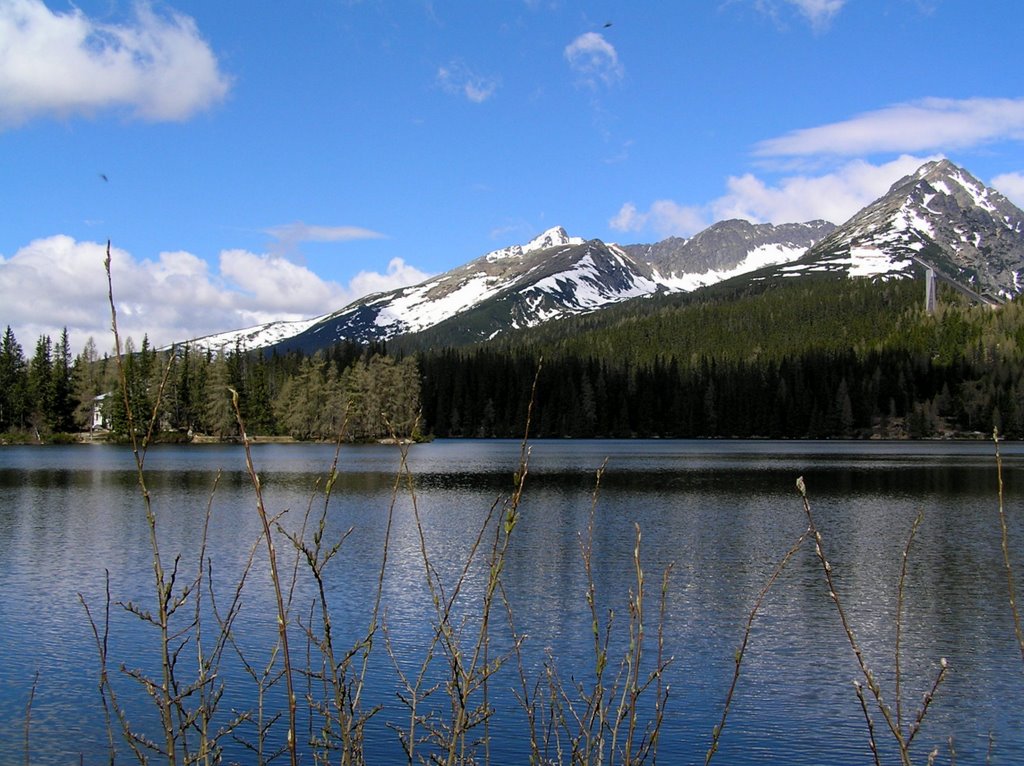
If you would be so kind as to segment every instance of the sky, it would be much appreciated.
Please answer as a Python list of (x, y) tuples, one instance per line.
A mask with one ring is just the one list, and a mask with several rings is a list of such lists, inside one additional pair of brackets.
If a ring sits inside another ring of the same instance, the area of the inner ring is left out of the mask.
[(823, 218), (840, 224), (928, 159), (947, 157), (1024, 208), (1024, 45), (1024, 3), (954, 0), (306, 0), (274, 1), (0, 0), (0, 328), (9, 325), (29, 356), (39, 337), (67, 330), (76, 351), (92, 336), (101, 352), (113, 349), (105, 259), (108, 241), (120, 333), (161, 345), (274, 320), (307, 318), (334, 311), (367, 294), (412, 284), (561, 224), (571, 235), (626, 244), (689, 236), (726, 217), (777, 223)]

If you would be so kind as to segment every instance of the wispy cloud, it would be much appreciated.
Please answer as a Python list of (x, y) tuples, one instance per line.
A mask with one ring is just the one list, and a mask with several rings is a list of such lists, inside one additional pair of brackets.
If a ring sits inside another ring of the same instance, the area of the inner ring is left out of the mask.
[(929, 98), (918, 101), (893, 105), (830, 124), (793, 131), (785, 135), (760, 142), (755, 148), (755, 154), (762, 157), (863, 156), (883, 152), (948, 151), (1005, 139), (1024, 140), (1024, 98), (974, 98), (961, 100), (937, 98)]
[[(216, 268), (197, 256), (183, 251), (161, 253), (156, 260), (140, 259), (119, 248), (112, 248), (112, 274), (121, 332), (139, 339), (146, 333), (155, 346), (271, 321), (309, 318), (338, 309), (371, 292), (393, 289), (422, 281), (430, 275), (398, 258), (392, 260), (384, 273), (364, 269), (345, 285), (320, 277), (307, 268), (275, 255), (236, 250), (221, 251)], [(4, 318), (23, 345), (32, 344), (39, 335), (56, 336), (67, 326), (73, 345), (80, 348), (87, 338), (93, 336), (101, 349), (109, 346), (109, 313), (104, 263), (106, 244), (76, 240), (63, 234), (35, 240), (8, 258), (0, 256), (0, 295), (4, 295)]]
[(474, 103), (482, 103), (492, 97), (497, 90), (500, 81), (495, 77), (482, 75), (471, 70), (463, 62), (453, 61), (447, 65), (439, 67), (436, 77), (437, 82), (444, 91), (450, 94), (461, 96)]
[(580, 81), (586, 85), (595, 88), (601, 85), (613, 85), (624, 77), (624, 68), (619, 59), (616, 49), (598, 32), (587, 32), (574, 39), (564, 50), (564, 56), (570, 67)]
[(785, 0), (791, 5), (796, 7), (798, 11), (808, 19), (812, 25), (818, 28), (828, 25), (839, 12), (845, 4), (847, 0)]
[(230, 78), (220, 71), (216, 57), (191, 18), (177, 13), (157, 14), (149, 4), (137, 3), (133, 19), (125, 24), (98, 23), (76, 8), (66, 13), (54, 13), (40, 0), (0, 0), (0, 125), (16, 125), (41, 116), (62, 117), (73, 114), (91, 114), (107, 108), (123, 108), (135, 118), (152, 121), (181, 121), (223, 99), (230, 88)]
[(385, 238), (384, 234), (366, 228), (351, 226), (334, 226), (312, 225), (299, 221), (269, 228), (264, 231), (274, 239), (270, 248), (273, 254), (292, 253), (302, 242), (344, 242), (369, 239), (380, 239)]
[(641, 210), (632, 202), (626, 202), (608, 224), (616, 231), (637, 233), (646, 232), (662, 237), (673, 236), (690, 236), (716, 221), (737, 218), (758, 222), (785, 223), (822, 219), (841, 224), (862, 208), (886, 192), (895, 181), (912, 172), (931, 157), (904, 156), (877, 166), (862, 160), (851, 161), (832, 172), (817, 176), (791, 175), (771, 184), (752, 174), (729, 177), (726, 181), (727, 193), (705, 204), (682, 205), (671, 200), (659, 200), (652, 203), (647, 210)]
[(754, 0), (754, 8), (778, 20), (780, 13), (780, 8), (788, 6), (795, 10), (807, 20), (815, 30), (822, 30), (828, 27), (834, 17), (841, 11), (847, 0)]

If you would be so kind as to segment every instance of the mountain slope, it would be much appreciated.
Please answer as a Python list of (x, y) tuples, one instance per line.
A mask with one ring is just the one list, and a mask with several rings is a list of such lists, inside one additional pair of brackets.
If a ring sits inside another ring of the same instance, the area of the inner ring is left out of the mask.
[(774, 273), (789, 276), (810, 272), (830, 272), (879, 278), (905, 278), (913, 275), (916, 264), (934, 269), (940, 277), (975, 292), (992, 303), (1018, 296), (1024, 286), (1024, 213), (995, 189), (987, 188), (967, 172), (945, 159), (924, 164), (918, 171), (897, 181), (884, 196), (878, 199), (807, 251), (797, 262), (779, 269)]
[(716, 223), (688, 239), (673, 237), (652, 245), (628, 245), (623, 248), (625, 252), (653, 267), (661, 282), (674, 291), (689, 291), (768, 266), (791, 262), (799, 257), (810, 247), (835, 230), (835, 224), (822, 220), (778, 225), (768, 224), (754, 224), (744, 220), (732, 219)]

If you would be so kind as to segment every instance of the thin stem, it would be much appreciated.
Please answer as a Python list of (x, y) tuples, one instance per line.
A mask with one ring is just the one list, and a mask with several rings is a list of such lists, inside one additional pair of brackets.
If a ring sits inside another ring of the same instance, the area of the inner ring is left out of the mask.
[(1017, 605), (1016, 598), (1015, 585), (1010, 553), (1008, 527), (1004, 503), (1004, 487), (1001, 456), (999, 448), (999, 441), (998, 430), (993, 430), (993, 440), (995, 444), (998, 484), (998, 509), (1001, 533), (1001, 544), (1007, 581), (1009, 601), (1014, 624), (1015, 633), (1022, 657), (1024, 661), (1024, 631)]
[(239, 406), (239, 396), (236, 390), (230, 389), (233, 407), (244, 447), (247, 469), (256, 497), (257, 510), (262, 526), (267, 548), (271, 578), (275, 594), (277, 609), (277, 621), (288, 700), (288, 725), (287, 748), (292, 766), (297, 766), (298, 761), (296, 735), (296, 700), (293, 684), (293, 674), (289, 649), (287, 624), (288, 620), (277, 563), (277, 558), (269, 520), (267, 515), (260, 481), (252, 459), (250, 441), (247, 435)]
[(829, 591), (829, 595), (836, 609), (849, 644), (868, 688), (871, 692), (878, 708), (895, 739), (900, 751), (901, 763), (905, 766), (910, 766), (909, 750), (903, 734), (894, 717), (890, 708), (883, 700), (881, 689), (866, 661), (838, 593), (832, 572), (832, 567), (823, 550), (823, 539), (816, 526), (809, 502), (803, 477), (796, 480), (796, 487), (801, 496), (809, 526), (808, 531), (814, 539), (816, 555), (823, 571)]
[(898, 581), (896, 615), (894, 659), (896, 711), (898, 725), (902, 730), (903, 722), (902, 700), (901, 645), (903, 618), (903, 610), (905, 590), (905, 584), (908, 566), (909, 554), (911, 546), (924, 515), (924, 510), (920, 510), (915, 518), (906, 544), (903, 550), (900, 576)]
[(793, 557), (803, 545), (810, 533), (809, 529), (800, 535), (791, 547), (775, 567), (771, 575), (759, 593), (748, 616), (740, 646), (735, 654), (734, 671), (732, 680), (723, 706), (722, 715), (718, 725), (714, 727), (712, 734), (712, 742), (705, 759), (705, 765), (710, 763), (718, 748), (721, 735), (725, 727), (727, 721), (735, 691), (738, 685), (742, 664), (749, 641), (755, 619), (768, 593)]
[(31, 686), (25, 712), (24, 739), (25, 766), (30, 766), (31, 762), (30, 751), (30, 739), (31, 717), (32, 707), (39, 679), (39, 671), (37, 670), (34, 676), (33, 682)]
[(855, 690), (864, 716), (869, 736), (869, 744), (872, 754), (875, 766), (881, 766), (873, 720), (868, 709), (866, 699), (863, 690), (863, 684), (858, 681), (854, 681)]
[[(161, 557), (156, 526), (156, 519), (143, 468), (153, 424), (157, 417), (157, 404), (155, 406), (146, 437), (140, 446), (137, 436), (118, 326), (116, 306), (113, 295), (110, 243), (108, 239), (104, 265), (107, 277), (111, 324), (115, 342), (115, 359), (125, 410), (129, 437), (136, 464), (136, 477), (146, 510), (146, 518), (148, 523), (157, 601), (158, 621), (161, 637), (162, 684), (157, 704), (160, 713), (169, 764), (175, 764), (177, 756), (176, 736), (172, 713), (171, 693), (174, 686), (173, 663), (170, 647), (168, 603), (173, 585), (167, 583)], [(170, 366), (169, 362), (163, 378), (166, 382)]]

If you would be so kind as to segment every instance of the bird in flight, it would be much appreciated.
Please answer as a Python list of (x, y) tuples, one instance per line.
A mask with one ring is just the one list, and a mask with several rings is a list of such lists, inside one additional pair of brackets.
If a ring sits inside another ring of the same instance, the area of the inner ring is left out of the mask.
[(104, 182), (108, 182), (109, 180), (106, 174), (104, 173), (100, 173), (99, 176)]

